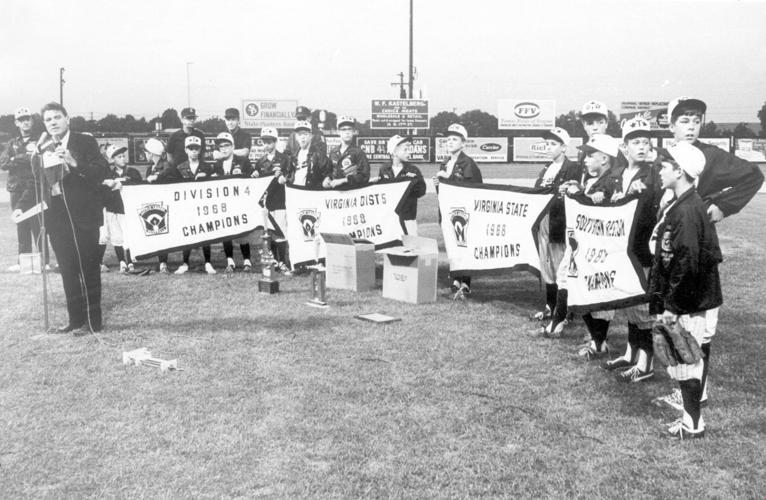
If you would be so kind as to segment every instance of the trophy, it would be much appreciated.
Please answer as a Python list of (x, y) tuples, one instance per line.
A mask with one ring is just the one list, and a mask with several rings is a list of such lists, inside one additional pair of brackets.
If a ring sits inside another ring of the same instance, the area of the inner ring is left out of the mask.
[(262, 279), (259, 280), (258, 285), (259, 292), (263, 293), (274, 294), (279, 292), (279, 281), (273, 279), (275, 260), (271, 248), (271, 236), (268, 230), (266, 222), (264, 225), (264, 230), (262, 238), (261, 263), (262, 265)]
[(319, 262), (319, 257), (321, 246), (321, 236), (318, 235), (314, 237), (314, 248), (316, 265), (310, 266), (311, 274), (311, 291), (312, 299), (306, 303), (310, 306), (324, 308), (328, 307), (326, 299), (326, 272), (324, 266)]

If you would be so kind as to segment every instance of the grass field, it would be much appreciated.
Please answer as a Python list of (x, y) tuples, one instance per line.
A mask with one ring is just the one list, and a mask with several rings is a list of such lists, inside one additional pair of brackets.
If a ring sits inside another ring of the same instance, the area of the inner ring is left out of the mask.
[[(308, 298), (308, 277), (282, 278), (279, 296), (258, 295), (256, 275), (127, 276), (103, 274), (105, 330), (100, 337), (42, 335), (41, 277), (0, 274), (0, 350), (0, 498), (419, 498), (479, 496), (521, 498), (763, 498), (766, 493), (766, 344), (762, 341), (766, 320), (760, 300), (765, 293), (766, 232), (762, 231), (766, 196), (758, 196), (743, 212), (718, 226), (725, 259), (721, 268), (725, 299), (712, 357), (708, 436), (702, 441), (679, 443), (659, 438), (660, 425), (677, 415), (649, 404), (651, 398), (673, 388), (665, 374), (640, 385), (627, 385), (574, 355), (585, 328), (579, 322), (560, 340), (537, 339), (527, 333), (538, 325), (527, 318), (544, 300), (537, 280), (526, 273), (510, 273), (475, 280), (471, 301), (457, 304), (445, 297), (447, 268), (442, 245), (439, 300), (436, 304), (417, 306), (382, 299), (379, 289), (365, 294), (329, 290), (330, 309), (319, 310), (303, 305)], [(123, 367), (120, 352), (146, 346), (161, 358), (177, 358), (182, 371), (165, 375), (146, 367)], [(0, 263), (3, 269), (13, 262), (16, 235), (9, 217), (0, 217)], [(441, 239), (435, 218), (436, 197), (428, 194), (420, 206), (421, 234)], [(378, 311), (401, 317), (403, 321), (382, 327), (352, 319), (355, 314)], [(54, 323), (67, 321), (60, 276), (52, 274)], [(627, 334), (624, 322), (616, 319), (611, 336), (613, 346), (622, 349)], [(218, 244), (213, 255), (219, 269), (225, 259)], [(178, 264), (180, 254), (171, 255), (171, 268)]]

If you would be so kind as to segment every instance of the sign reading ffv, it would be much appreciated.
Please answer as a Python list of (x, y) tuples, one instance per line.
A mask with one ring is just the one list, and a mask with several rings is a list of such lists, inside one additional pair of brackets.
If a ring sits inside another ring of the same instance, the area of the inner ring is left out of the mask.
[(521, 129), (525, 130), (536, 129), (549, 129), (555, 127), (555, 100), (519, 99), (502, 99), (498, 101), (498, 128), (507, 130), (512, 129)]
[(415, 99), (373, 99), (371, 102), (371, 129), (427, 129), (429, 125), (428, 100)]

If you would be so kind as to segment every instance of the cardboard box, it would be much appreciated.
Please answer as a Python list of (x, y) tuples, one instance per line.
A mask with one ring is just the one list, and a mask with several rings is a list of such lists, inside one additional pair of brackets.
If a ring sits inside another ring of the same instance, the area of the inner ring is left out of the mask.
[(369, 291), (375, 287), (375, 250), (373, 244), (365, 240), (353, 240), (348, 234), (328, 233), (320, 233), (326, 247), (326, 288), (344, 289), (356, 291)]
[(380, 251), (384, 256), (383, 289), (382, 297), (418, 304), (436, 302), (438, 259), (438, 247), (435, 239), (403, 235), (403, 246), (386, 249)]
[(41, 271), (41, 258), (40, 253), (23, 253), (19, 255), (20, 274), (30, 274), (34, 273), (39, 274)]

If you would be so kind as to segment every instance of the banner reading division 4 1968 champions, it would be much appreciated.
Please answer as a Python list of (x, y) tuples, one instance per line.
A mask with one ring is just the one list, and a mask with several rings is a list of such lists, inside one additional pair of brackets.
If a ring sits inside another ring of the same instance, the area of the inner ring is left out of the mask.
[(460, 184), (441, 181), (439, 187), (439, 207), (441, 215), (441, 227), (450, 264), (450, 271), (483, 271), (505, 269), (526, 269), (538, 274), (540, 265), (536, 241), (539, 224), (553, 197), (540, 189), (500, 185), (478, 184)]
[(121, 193), (124, 204), (127, 230), (126, 243), (134, 257), (139, 259), (166, 252), (186, 249), (243, 235), (264, 224), (263, 209), (257, 204), (274, 177), (258, 178), (230, 178), (196, 182), (187, 182), (168, 184), (149, 184), (124, 186)]
[(352, 238), (366, 240), (381, 248), (400, 240), (404, 230), (396, 210), (412, 185), (408, 178), (349, 190), (315, 190), (293, 186), (286, 186), (286, 207), (287, 227), (286, 234), (289, 244), (290, 259), (294, 265), (310, 262), (325, 257), (325, 249), (319, 237), (321, 233), (348, 233)]
[(596, 206), (567, 197), (565, 201), (567, 250), (565, 259), (569, 309), (574, 312), (582, 312), (620, 308), (646, 301), (646, 281), (640, 264), (632, 253), (637, 200), (606, 206)]

